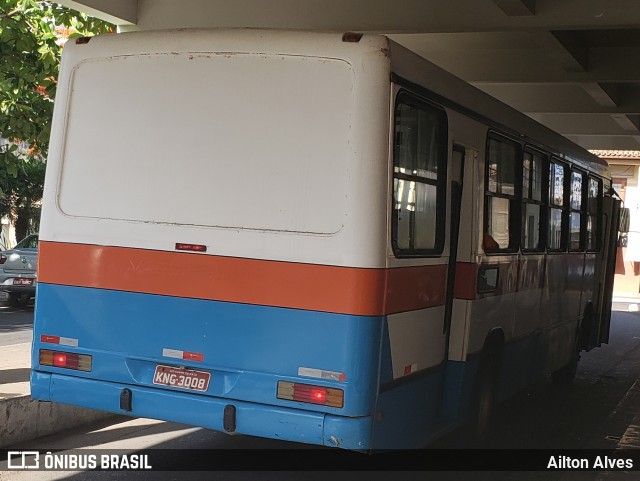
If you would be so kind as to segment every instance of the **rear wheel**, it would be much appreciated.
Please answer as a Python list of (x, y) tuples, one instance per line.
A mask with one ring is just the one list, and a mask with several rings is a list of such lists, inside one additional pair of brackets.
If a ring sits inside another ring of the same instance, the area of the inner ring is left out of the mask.
[(471, 407), (470, 426), (475, 437), (480, 438), (484, 437), (489, 429), (495, 414), (496, 397), (501, 365), (501, 359), (500, 352), (496, 347), (488, 350), (482, 355), (478, 369), (471, 401)]

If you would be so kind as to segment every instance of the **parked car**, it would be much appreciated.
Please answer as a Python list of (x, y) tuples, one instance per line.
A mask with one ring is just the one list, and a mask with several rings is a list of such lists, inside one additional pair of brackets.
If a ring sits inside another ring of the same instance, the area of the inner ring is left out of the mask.
[(33, 296), (35, 296), (37, 279), (38, 234), (33, 234), (28, 236), (23, 239), (12, 249), (0, 252), (0, 291), (8, 292), (8, 301), (11, 306), (15, 306), (26, 305)]

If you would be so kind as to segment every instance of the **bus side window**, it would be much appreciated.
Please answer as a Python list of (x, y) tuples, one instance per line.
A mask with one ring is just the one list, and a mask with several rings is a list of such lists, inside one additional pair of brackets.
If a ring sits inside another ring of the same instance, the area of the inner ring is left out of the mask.
[(393, 196), (392, 247), (396, 256), (434, 255), (442, 252), (444, 240), (444, 220), (447, 142), (446, 114), (441, 110), (405, 93), (400, 93), (398, 97), (395, 114), (393, 183)]
[(522, 235), (521, 246), (523, 251), (528, 252), (538, 252), (543, 250), (544, 246), (543, 216), (544, 212), (543, 207), (543, 177), (543, 170), (546, 163), (546, 158), (542, 154), (527, 150), (524, 154), (523, 161), (523, 185), (522, 226)]
[(566, 194), (566, 179), (567, 169), (563, 164), (553, 161), (550, 163), (549, 176), (549, 195), (548, 199), (549, 205), (549, 219), (547, 241), (547, 246), (550, 251), (562, 251), (566, 250), (567, 238), (567, 222), (565, 212), (567, 207)]
[(517, 226), (519, 225), (516, 214), (519, 207), (516, 203), (519, 191), (521, 146), (517, 143), (503, 138), (489, 137), (486, 158), (484, 240), (483, 245), (485, 252), (515, 251), (518, 247), (519, 238)]
[(585, 176), (582, 172), (573, 170), (571, 173), (570, 211), (569, 232), (569, 250), (576, 252), (584, 250), (584, 234), (586, 223), (582, 221), (586, 218), (584, 216), (586, 209), (586, 204), (584, 201), (586, 182), (584, 182)]
[(601, 231), (600, 219), (602, 191), (601, 181), (593, 177), (589, 177), (588, 182), (588, 188), (586, 208), (587, 209), (586, 236), (586, 249), (590, 252), (594, 252), (599, 251), (601, 239)]

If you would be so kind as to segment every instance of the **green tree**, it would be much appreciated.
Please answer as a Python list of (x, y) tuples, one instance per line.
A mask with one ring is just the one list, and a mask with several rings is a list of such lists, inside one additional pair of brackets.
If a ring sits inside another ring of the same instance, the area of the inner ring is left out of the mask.
[[(0, 0), (0, 137), (12, 142), (0, 150), (0, 216), (9, 215), (19, 226), (30, 220), (19, 220), (21, 216), (34, 215), (34, 206), (41, 200), (44, 174), (44, 162), (47, 152), (61, 51), (66, 38), (112, 32), (115, 28), (111, 24), (92, 18), (49, 1), (23, 0)], [(29, 207), (24, 202), (33, 202)]]
[[(0, 170), (0, 185), (5, 185), (5, 192), (0, 198), (0, 215), (8, 217), (14, 224), (17, 240), (21, 239), (33, 231), (37, 231), (39, 224), (40, 207), (45, 171), (45, 162), (39, 157), (26, 157), (19, 161), (15, 174), (9, 173), (5, 170)], [(9, 153), (8, 148), (4, 155), (14, 155), (13, 153)]]

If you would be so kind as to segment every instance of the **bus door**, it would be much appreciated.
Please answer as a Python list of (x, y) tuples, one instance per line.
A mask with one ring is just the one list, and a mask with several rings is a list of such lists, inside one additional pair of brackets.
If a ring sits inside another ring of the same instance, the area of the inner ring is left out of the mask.
[(612, 197), (603, 197), (602, 202), (602, 245), (599, 251), (596, 271), (595, 300), (594, 313), (595, 329), (591, 330), (586, 349), (589, 350), (604, 343), (608, 343), (610, 326), (614, 277), (620, 212), (620, 201)]
[[(459, 392), (459, 386), (455, 385), (461, 378), (450, 370), (449, 358), (451, 330), (454, 313), (454, 299), (455, 277), (459, 245), (463, 198), (463, 185), (466, 151), (464, 147), (454, 143), (452, 153), (450, 167), (449, 202), (450, 209), (449, 240), (449, 258), (447, 266), (447, 276), (443, 324), (443, 330), (445, 346), (443, 361), (447, 367), (441, 379), (441, 389), (437, 428), (449, 425), (455, 418), (457, 414), (457, 400), (450, 397), (451, 393)], [(472, 159), (474, 151), (469, 150)]]
[(449, 250), (450, 254), (447, 269), (447, 280), (445, 300), (445, 307), (443, 327), (443, 331), (445, 335), (445, 360), (448, 359), (449, 343), (454, 295), (455, 277), (459, 239), (463, 186), (465, 151), (464, 147), (454, 144), (452, 152), (451, 162), (450, 205), (450, 215)]
[[(385, 449), (390, 446), (399, 447), (423, 446), (449, 421), (442, 414), (448, 407), (444, 403), (448, 340), (453, 298), (453, 291), (460, 212), (464, 148), (454, 146), (442, 160), (448, 162), (447, 166), (442, 165), (438, 172), (446, 172), (448, 178), (437, 187), (445, 188), (441, 199), (445, 204), (443, 228), (438, 234), (443, 236), (438, 255), (427, 255), (415, 259), (394, 257), (387, 272), (389, 312), (386, 319), (388, 336), (382, 351), (381, 384), (376, 409), (374, 432), (374, 449)], [(432, 179), (424, 180), (418, 176), (410, 176), (398, 167), (394, 171), (394, 206), (398, 232), (393, 232), (399, 239), (415, 225), (427, 225), (436, 212), (411, 205), (420, 197), (420, 191), (434, 192)], [(401, 166), (404, 161), (404, 146), (422, 145), (412, 141), (416, 133), (429, 132), (429, 126), (433, 124), (433, 116), (417, 114), (422, 112), (431, 113), (431, 106), (415, 100), (406, 94), (396, 100), (395, 135), (395, 164)], [(421, 308), (401, 311), (392, 306), (400, 298), (417, 300)], [(401, 224), (405, 216), (417, 219), (407, 227)], [(446, 125), (443, 120), (440, 131), (445, 133)], [(417, 194), (405, 193), (410, 188)]]

